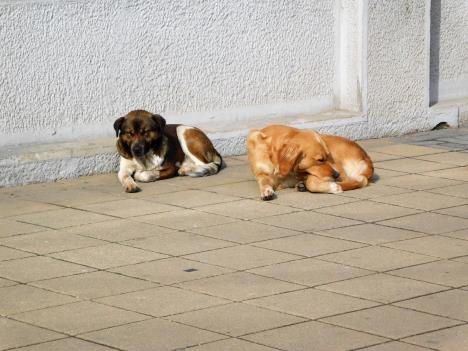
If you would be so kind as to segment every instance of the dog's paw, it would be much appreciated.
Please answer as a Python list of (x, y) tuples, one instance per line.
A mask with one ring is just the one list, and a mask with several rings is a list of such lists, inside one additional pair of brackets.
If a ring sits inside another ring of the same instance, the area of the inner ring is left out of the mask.
[(330, 186), (329, 193), (335, 194), (342, 193), (343, 191), (340, 185), (336, 183), (330, 183)]
[(134, 175), (135, 179), (140, 182), (151, 182), (155, 181), (159, 179), (160, 175), (159, 171), (155, 170), (151, 170), (153, 171), (137, 171)]
[(141, 190), (137, 185), (136, 183), (132, 182), (133, 183), (128, 182), (125, 187), (125, 192), (130, 193), (135, 193), (141, 191)]
[(274, 191), (271, 187), (267, 187), (261, 194), (261, 199), (264, 201), (269, 201), (275, 198), (276, 193)]
[(296, 184), (296, 190), (299, 192), (306, 192), (307, 190), (306, 185), (302, 181)]

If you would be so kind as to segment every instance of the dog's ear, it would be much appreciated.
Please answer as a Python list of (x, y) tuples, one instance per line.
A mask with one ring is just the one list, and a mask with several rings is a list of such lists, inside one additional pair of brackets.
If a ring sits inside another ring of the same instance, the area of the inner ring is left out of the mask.
[(114, 123), (114, 129), (116, 133), (116, 137), (119, 137), (121, 130), (122, 123), (124, 122), (125, 118), (126, 117), (121, 117), (117, 119), (116, 119)]
[(315, 133), (315, 136), (320, 145), (324, 148), (326, 154), (329, 155), (330, 153), (329, 149), (327, 145), (323, 139), (322, 139), (320, 134), (319, 133)]
[(161, 133), (165, 132), (164, 131), (165, 125), (166, 125), (166, 121), (162, 116), (157, 114), (153, 114), (151, 117), (156, 124), (157, 124), (159, 128)]
[(288, 144), (284, 144), (279, 151), (278, 156), (279, 172), (282, 177), (286, 177), (289, 173), (290, 174), (297, 163), (301, 153), (299, 146), (293, 143)]

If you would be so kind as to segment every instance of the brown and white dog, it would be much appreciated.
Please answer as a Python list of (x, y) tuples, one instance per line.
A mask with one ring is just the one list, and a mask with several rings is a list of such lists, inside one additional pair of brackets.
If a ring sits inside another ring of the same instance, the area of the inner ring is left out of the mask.
[(272, 125), (260, 130), (251, 130), (247, 138), (248, 155), (252, 171), (258, 182), (262, 200), (272, 200), (277, 189), (296, 186), (299, 191), (306, 191), (324, 193), (337, 193), (366, 186), (373, 173), (373, 163), (365, 151), (355, 142), (338, 136), (322, 135), (312, 130), (302, 130), (282, 125)]
[(118, 119), (113, 123), (117, 138), (117, 149), (120, 156), (120, 166), (118, 177), (126, 192), (135, 192), (140, 191), (135, 181), (148, 182), (169, 178), (178, 175), (186, 175), (194, 177), (206, 176), (218, 173), (223, 163), (221, 156), (216, 150), (207, 136), (198, 128), (183, 125), (171, 124), (166, 125), (166, 121), (162, 116), (142, 110), (135, 110)]

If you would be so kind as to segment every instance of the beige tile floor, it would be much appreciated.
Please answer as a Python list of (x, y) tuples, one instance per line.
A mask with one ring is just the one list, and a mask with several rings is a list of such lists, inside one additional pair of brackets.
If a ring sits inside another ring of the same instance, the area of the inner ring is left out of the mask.
[(142, 185), (143, 191), (137, 194), (124, 194), (114, 174), (100, 175), (53, 183), (0, 189), (0, 350), (46, 351), (165, 350), (221, 351), (316, 351), (355, 350), (380, 351), (468, 351), (468, 129), (430, 132), (397, 139), (361, 141), (375, 160), (377, 179), (367, 188), (336, 195), (301, 193), (290, 190), (280, 191), (277, 200), (261, 202), (245, 156), (226, 158), (228, 167), (215, 176), (200, 179), (178, 178)]

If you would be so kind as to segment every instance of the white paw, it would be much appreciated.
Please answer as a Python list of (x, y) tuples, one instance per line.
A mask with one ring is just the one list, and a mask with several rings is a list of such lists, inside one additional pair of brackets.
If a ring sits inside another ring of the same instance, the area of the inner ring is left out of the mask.
[(329, 193), (335, 194), (342, 193), (343, 191), (340, 185), (336, 183), (330, 183), (330, 186)]
[(274, 191), (271, 187), (268, 187), (262, 191), (261, 194), (261, 199), (265, 201), (267, 201), (272, 200), (275, 196), (276, 195)]
[(150, 182), (158, 180), (160, 175), (159, 171), (153, 170), (151, 171), (137, 171), (134, 176), (137, 181), (144, 182)]

